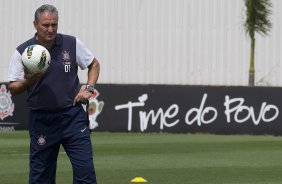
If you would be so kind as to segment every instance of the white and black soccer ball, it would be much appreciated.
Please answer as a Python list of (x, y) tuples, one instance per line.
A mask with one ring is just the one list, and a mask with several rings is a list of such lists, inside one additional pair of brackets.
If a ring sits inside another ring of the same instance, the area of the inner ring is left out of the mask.
[(49, 66), (51, 61), (51, 57), (49, 51), (44, 47), (40, 45), (31, 45), (27, 47), (22, 54), (22, 62), (26, 70), (30, 73), (41, 73), (46, 71)]

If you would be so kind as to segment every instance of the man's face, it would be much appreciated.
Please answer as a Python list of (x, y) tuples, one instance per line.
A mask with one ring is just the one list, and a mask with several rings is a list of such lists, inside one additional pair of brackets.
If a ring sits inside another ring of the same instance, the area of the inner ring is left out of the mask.
[(39, 19), (38, 21), (34, 21), (34, 26), (37, 31), (38, 39), (39, 40), (43, 42), (53, 42), (55, 39), (57, 34), (58, 24), (58, 18), (56, 14), (47, 11), (40, 14)]

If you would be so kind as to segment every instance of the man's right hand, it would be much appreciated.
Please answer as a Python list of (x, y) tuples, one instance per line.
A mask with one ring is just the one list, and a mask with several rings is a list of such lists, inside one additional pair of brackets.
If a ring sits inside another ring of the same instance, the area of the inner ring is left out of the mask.
[(41, 78), (47, 72), (41, 73), (37, 73), (31, 74), (33, 73), (27, 72), (25, 69), (25, 73), (24, 78), (26, 79), (15, 81), (10, 81), (9, 88), (10, 91), (13, 96), (21, 93), (27, 89), (29, 87), (35, 82)]

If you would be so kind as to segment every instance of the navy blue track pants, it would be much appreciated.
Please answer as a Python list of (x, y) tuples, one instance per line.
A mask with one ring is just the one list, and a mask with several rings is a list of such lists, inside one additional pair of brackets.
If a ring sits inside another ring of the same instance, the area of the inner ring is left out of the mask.
[(57, 161), (60, 145), (62, 145), (71, 162), (73, 171), (73, 184), (97, 184), (93, 160), (92, 146), (90, 136), (90, 131), (88, 127), (88, 117), (80, 104), (57, 112), (35, 110), (31, 110), (29, 114), (30, 152), (30, 167), (29, 184), (56, 184), (56, 173)]

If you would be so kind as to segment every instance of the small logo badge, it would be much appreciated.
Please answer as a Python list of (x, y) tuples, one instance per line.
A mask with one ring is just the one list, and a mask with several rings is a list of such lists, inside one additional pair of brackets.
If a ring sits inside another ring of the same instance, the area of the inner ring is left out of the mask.
[(46, 143), (46, 136), (42, 135), (38, 136), (37, 144), (40, 146), (44, 146)]
[(12, 101), (10, 92), (8, 92), (5, 84), (2, 84), (0, 90), (0, 119), (2, 120), (7, 117), (10, 116), (12, 116), (14, 111), (14, 103)]
[(63, 51), (62, 54), (62, 59), (67, 62), (70, 61), (70, 55), (69, 51)]
[(85, 131), (87, 127), (83, 128), (85, 129), (81, 129), (81, 132), (84, 132)]

